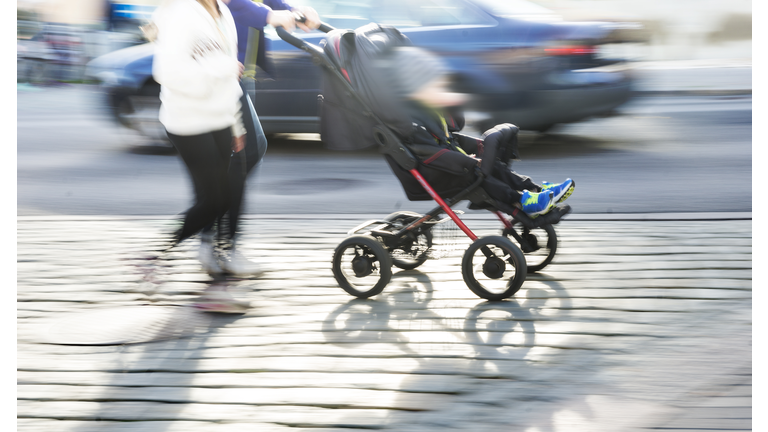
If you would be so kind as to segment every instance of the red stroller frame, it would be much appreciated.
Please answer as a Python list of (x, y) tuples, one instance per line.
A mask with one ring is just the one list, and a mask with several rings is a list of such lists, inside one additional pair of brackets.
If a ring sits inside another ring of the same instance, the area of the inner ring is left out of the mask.
[[(481, 186), (486, 177), (479, 167), (475, 167), (475, 180), (458, 194), (444, 199), (418, 170), (419, 160), (385, 124), (372, 112), (367, 112), (377, 123), (373, 128), (373, 137), (381, 152), (389, 157), (388, 161), (413, 176), (438, 206), (424, 215), (411, 212), (395, 212), (381, 220), (368, 221), (349, 231), (349, 235), (335, 250), (333, 260), (333, 273), (341, 288), (357, 298), (367, 298), (381, 293), (392, 277), (392, 264), (402, 269), (413, 269), (424, 263), (432, 246), (432, 228), (437, 224), (452, 220), (472, 242), (464, 254), (461, 267), (463, 279), (472, 292), (486, 300), (501, 300), (512, 296), (519, 290), (528, 273), (540, 270), (551, 262), (557, 248), (557, 238), (553, 227), (571, 208), (565, 204), (550, 212), (533, 220), (518, 208), (493, 200)], [(482, 237), (475, 235), (457, 215), (451, 207), (464, 200), (468, 200), (478, 208), (483, 208), (495, 213), (504, 226), (502, 234)], [(295, 37), (279, 26), (276, 31), (282, 39), (311, 55), (313, 59), (344, 85), (349, 94), (362, 106), (367, 107), (350, 83), (348, 77), (321, 48)], [(336, 30), (323, 23), (319, 29), (326, 33)], [(448, 218), (438, 219), (440, 213), (445, 213)], [(538, 256), (542, 261), (528, 263)], [(512, 242), (507, 236), (511, 236), (521, 247)]]

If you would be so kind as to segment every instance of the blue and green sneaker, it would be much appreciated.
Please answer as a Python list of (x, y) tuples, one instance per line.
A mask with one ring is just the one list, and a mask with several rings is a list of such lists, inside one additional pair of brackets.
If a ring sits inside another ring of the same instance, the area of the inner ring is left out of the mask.
[(545, 191), (538, 193), (524, 190), (520, 199), (520, 208), (530, 217), (535, 217), (541, 214), (547, 213), (549, 211), (555, 206), (553, 191)]
[(547, 182), (543, 182), (541, 187), (542, 191), (552, 191), (554, 195), (554, 201), (556, 204), (565, 201), (572, 193), (575, 187), (575, 183), (572, 179), (568, 178), (564, 182), (557, 184)]

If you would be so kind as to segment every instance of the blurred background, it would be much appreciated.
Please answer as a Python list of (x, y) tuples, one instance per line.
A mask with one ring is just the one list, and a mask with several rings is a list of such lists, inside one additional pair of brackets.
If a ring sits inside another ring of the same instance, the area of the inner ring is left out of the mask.
[[(373, 21), (396, 26), (415, 43), (441, 55), (448, 65), (456, 90), (471, 94), (465, 132), (478, 134), (498, 123), (514, 123), (522, 129), (522, 160), (512, 168), (541, 182), (579, 178), (579, 191), (571, 198), (575, 213), (751, 211), (752, 121), (752, 2), (747, 0), (394, 0), (383, 2), (364, 0), (296, 0), (291, 4), (313, 6), (324, 21), (339, 28), (356, 28)], [(159, 2), (155, 0), (20, 0), (17, 4), (17, 143), (18, 214), (172, 214), (188, 205), (189, 189), (180, 161), (158, 156), (174, 154), (157, 119), (159, 85), (151, 77), (152, 49), (139, 30)], [(319, 134), (321, 72), (307, 54), (285, 43), (268, 27), (265, 40), (271, 74), (258, 68), (252, 98), (270, 143), (267, 159), (248, 192), (247, 212), (287, 213), (299, 211), (388, 213), (406, 204), (401, 187), (375, 149), (335, 153)], [(320, 44), (325, 34), (295, 32), (308, 42)], [(712, 181), (713, 173), (724, 173), (729, 182)], [(409, 203), (415, 212), (429, 203)], [(747, 185), (734, 192), (733, 184)]]
[[(374, 20), (390, 23), (446, 59), (459, 89), (472, 94), (467, 133), (478, 133), (495, 121), (521, 125), (521, 158), (511, 168), (538, 181), (576, 180), (571, 217), (558, 225), (564, 266), (528, 283), (525, 295), (499, 306), (472, 299), (459, 276), (437, 266), (425, 273), (402, 273), (378, 302), (356, 303), (331, 281), (330, 252), (339, 234), (363, 221), (401, 210), (426, 212), (434, 202), (408, 202), (399, 183), (377, 150), (331, 151), (318, 132), (320, 73), (304, 54), (266, 31), (274, 75), (259, 71), (253, 97), (270, 142), (265, 161), (249, 179), (244, 213), (249, 222), (243, 247), (278, 271), (262, 280), (235, 282), (233, 288), (254, 301), (256, 315), (208, 324), (202, 337), (155, 345), (89, 347), (30, 344), (31, 324), (67, 313), (84, 314), (89, 337), (128, 322), (132, 331), (143, 332), (143, 324), (166, 323), (137, 304), (188, 302), (207, 281), (196, 262), (184, 259), (158, 276), (169, 281), (156, 293), (122, 257), (144, 249), (192, 199), (192, 184), (157, 123), (158, 87), (151, 78), (152, 51), (138, 29), (159, 2), (146, 0), (17, 0), (17, 285), (19, 430), (122, 430), (145, 427), (134, 420), (160, 420), (146, 430), (231, 430), (230, 421), (323, 426), (365, 424), (377, 429), (387, 410), (336, 409), (370, 407), (392, 392), (397, 414), (423, 409), (434, 428), (470, 412), (466, 430), (478, 430), (476, 419), (542, 422), (526, 431), (620, 430), (629, 417), (648, 417), (702, 395), (718, 396), (717, 404), (700, 407), (707, 420), (737, 403), (738, 429), (706, 420), (705, 429), (738, 430), (751, 419), (752, 191), (752, 1), (736, 0), (294, 0), (314, 7), (325, 22), (351, 29)], [(428, 411), (443, 398), (461, 398), (471, 410), (458, 410)], [(347, 383), (355, 392), (341, 398), (335, 388), (321, 388), (334, 380)], [(337, 418), (332, 424), (315, 410), (320, 399)], [(312, 371), (312, 377), (290, 376), (261, 372)], [(452, 360), (471, 360), (463, 377)], [(267, 409), (252, 409), (250, 399), (267, 400)], [(314, 32), (300, 36), (317, 44), (324, 35)], [(125, 315), (101, 307), (128, 304)], [(176, 419), (204, 419), (207, 424), (190, 426)], [(436, 399), (421, 399), (420, 392), (440, 391)], [(209, 372), (231, 371), (235, 360), (237, 376)], [(337, 374), (316, 381), (315, 372)], [(233, 416), (226, 404), (242, 407)], [(488, 211), (475, 212), (493, 222)]]
[[(642, 25), (645, 40), (631, 49), (631, 59), (647, 61), (672, 60), (751, 59), (752, 21), (752, 2), (748, 0), (674, 0), (530, 0), (531, 3), (547, 8), (567, 20), (589, 21), (594, 20), (633, 22)], [(39, 51), (40, 59), (60, 62), (63, 77), (74, 80), (83, 78), (85, 64), (94, 58), (111, 51), (142, 42), (138, 26), (146, 20), (160, 0), (17, 0), (18, 61), (20, 69), (25, 60), (34, 60), (29, 51)], [(296, 4), (310, 4), (323, 14), (324, 7), (335, 2), (312, 1), (293, 1)], [(366, 2), (343, 2), (351, 10)], [(19, 80), (25, 77), (19, 73)]]

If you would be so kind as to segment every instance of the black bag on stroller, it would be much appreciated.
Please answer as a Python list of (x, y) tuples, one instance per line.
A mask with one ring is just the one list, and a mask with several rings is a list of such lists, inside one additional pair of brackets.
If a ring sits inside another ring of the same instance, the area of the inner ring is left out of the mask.
[(381, 86), (381, 82), (386, 82), (385, 71), (381, 64), (381, 60), (389, 50), (397, 46), (411, 45), (410, 40), (396, 28), (372, 23), (354, 30), (332, 30), (321, 44), (324, 52), (354, 90), (356, 94), (351, 94), (342, 82), (334, 76), (327, 76), (332, 72), (324, 68), (321, 102), (321, 137), (327, 147), (334, 150), (355, 150), (376, 145), (372, 131), (379, 122), (377, 118), (399, 135), (408, 136), (412, 128), (410, 119), (402, 113), (397, 100)]

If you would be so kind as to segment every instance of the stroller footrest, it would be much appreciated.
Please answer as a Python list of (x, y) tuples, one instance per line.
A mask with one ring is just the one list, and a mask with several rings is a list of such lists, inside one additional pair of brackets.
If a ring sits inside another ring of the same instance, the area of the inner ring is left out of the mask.
[(572, 210), (569, 204), (561, 204), (556, 206), (548, 212), (542, 215), (532, 218), (518, 209), (514, 213), (508, 213), (518, 222), (528, 229), (538, 228), (545, 225), (552, 225), (556, 224)]
[(548, 212), (533, 219), (534, 227), (540, 227), (544, 225), (552, 225), (556, 224), (571, 211), (570, 205), (566, 204), (561, 204), (556, 206)]

